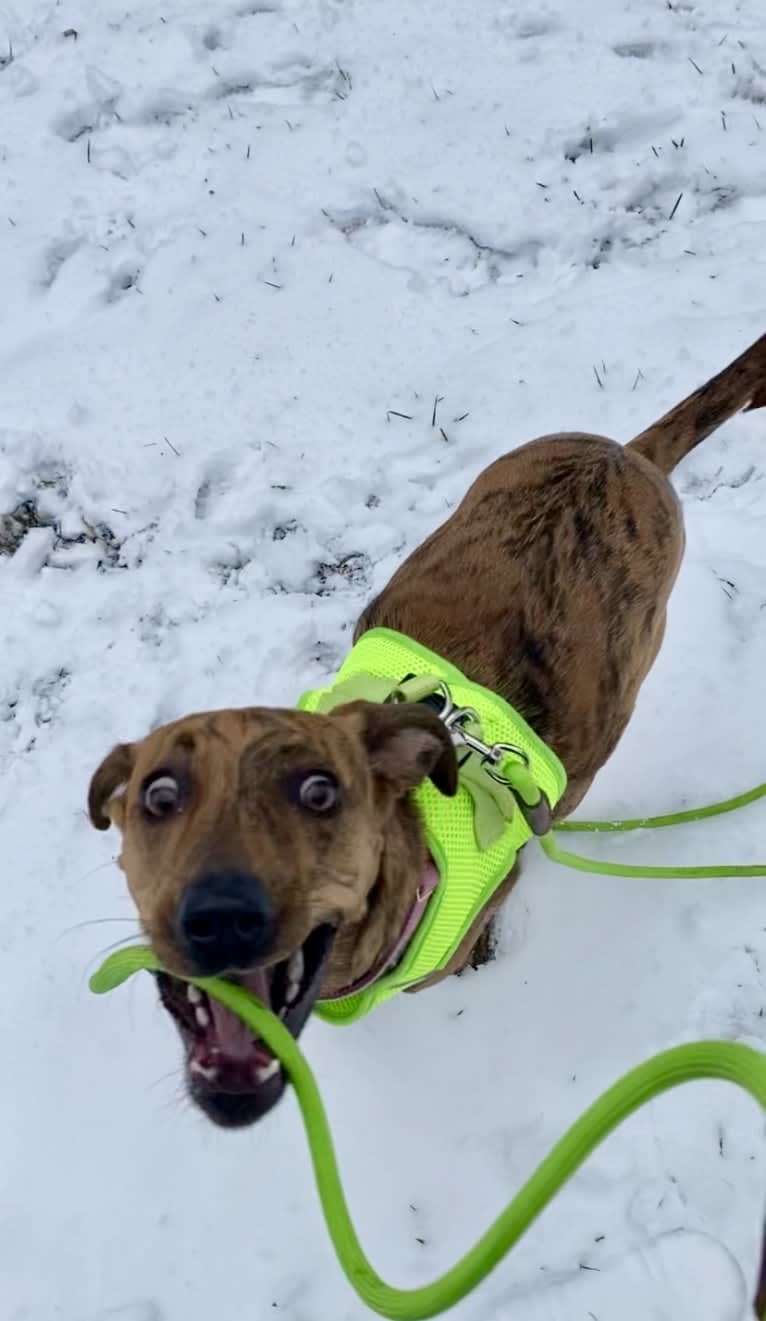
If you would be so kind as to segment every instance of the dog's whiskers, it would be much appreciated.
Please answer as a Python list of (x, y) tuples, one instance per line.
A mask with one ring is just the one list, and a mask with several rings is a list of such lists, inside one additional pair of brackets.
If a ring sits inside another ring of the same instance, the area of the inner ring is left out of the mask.
[(130, 923), (137, 928), (139, 927), (138, 920), (134, 917), (105, 917), (100, 919), (91, 919), (75, 924), (64, 929), (61, 934), (67, 935), (88, 927), (112, 923)]
[(103, 948), (95, 957), (102, 959), (112, 952), (125, 946), (133, 944), (140, 933), (137, 932), (133, 934), (122, 938)]
[(91, 869), (75, 878), (77, 882), (89, 879), (100, 872), (112, 867), (115, 863), (115, 859), (111, 859), (106, 862), (97, 865)]
[(178, 1089), (182, 1089), (184, 1085), (183, 1072), (178, 1068), (174, 1068), (156, 1079), (148, 1085), (148, 1090), (152, 1091), (173, 1079)]
[(182, 1112), (186, 1113), (193, 1112), (194, 1107), (188, 1094), (182, 1082), (180, 1081), (170, 1096), (158, 1107), (160, 1111), (172, 1111), (176, 1113)]

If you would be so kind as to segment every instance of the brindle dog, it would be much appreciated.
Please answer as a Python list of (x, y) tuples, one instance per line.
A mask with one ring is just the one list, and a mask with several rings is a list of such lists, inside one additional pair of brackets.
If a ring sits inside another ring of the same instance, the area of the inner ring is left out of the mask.
[[(447, 796), (457, 791), (455, 752), (439, 717), (420, 705), (380, 706), (357, 701), (324, 716), (258, 707), (191, 715), (113, 750), (92, 777), (88, 810), (97, 829), (116, 824), (123, 836), (120, 862), (146, 934), (170, 973), (159, 978), (160, 996), (181, 1030), (191, 1096), (212, 1120), (227, 1127), (250, 1123), (272, 1108), (286, 1085), (279, 1065), (237, 1020), (181, 980), (184, 975), (231, 974), (268, 1001), (297, 1037), (320, 993), (330, 995), (364, 975), (392, 947), (412, 905), (427, 858), (423, 835), (408, 793), (428, 775)], [(576, 807), (621, 737), (663, 638), (667, 602), (685, 549), (682, 513), (667, 476), (694, 447), (737, 411), (766, 406), (766, 335), (731, 365), (624, 447), (599, 435), (559, 434), (536, 440), (499, 459), (480, 475), (452, 516), (413, 553), (361, 617), (355, 635), (382, 625), (411, 636), (508, 700), (560, 756), (569, 781), (557, 815), (566, 816)], [(440, 977), (464, 967), (516, 876), (513, 871)]]

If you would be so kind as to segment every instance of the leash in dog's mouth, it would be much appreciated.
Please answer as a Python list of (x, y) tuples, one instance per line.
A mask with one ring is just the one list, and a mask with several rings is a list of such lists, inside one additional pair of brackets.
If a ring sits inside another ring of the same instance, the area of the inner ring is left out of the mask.
[[(230, 1128), (247, 1126), (264, 1116), (279, 1100), (286, 1086), (286, 1077), (278, 1060), (240, 1017), (193, 984), (162, 971), (155, 974), (161, 1001), (177, 1025), (186, 1054), (187, 1081), (191, 1098), (215, 1124)], [(322, 977), (335, 935), (334, 928), (326, 924), (315, 928), (301, 947), (281, 963), (230, 978), (257, 997), (278, 1016), (296, 1040), (305, 1025), (321, 989)]]

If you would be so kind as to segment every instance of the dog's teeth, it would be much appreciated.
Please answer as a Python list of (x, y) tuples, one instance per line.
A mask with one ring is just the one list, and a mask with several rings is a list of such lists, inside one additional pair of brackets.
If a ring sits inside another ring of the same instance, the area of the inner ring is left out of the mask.
[(258, 1082), (262, 1084), (266, 1082), (276, 1074), (280, 1066), (278, 1060), (274, 1059), (267, 1065), (256, 1070), (256, 1078)]
[(218, 1069), (214, 1066), (205, 1066), (196, 1060), (192, 1060), (190, 1064), (190, 1072), (203, 1077), (206, 1081), (211, 1082), (215, 1081), (218, 1076)]
[(211, 1019), (207, 1010), (199, 1004), (195, 1011), (195, 1016), (198, 1026), (203, 1029), (209, 1027)]
[(287, 970), (289, 982), (298, 984), (299, 985), (303, 977), (305, 968), (303, 951), (300, 948), (294, 952), (289, 961)]
[(285, 1020), (287, 1013), (287, 1007), (286, 1005), (279, 1009), (278, 1016), (280, 1020)]
[(192, 984), (187, 985), (187, 993), (188, 999), (192, 1005), (197, 1005), (201, 1003), (203, 999), (203, 995), (199, 988)]
[(303, 952), (300, 948), (290, 957), (287, 966), (287, 974), (286, 1003), (291, 1004), (298, 995), (305, 971), (305, 964)]

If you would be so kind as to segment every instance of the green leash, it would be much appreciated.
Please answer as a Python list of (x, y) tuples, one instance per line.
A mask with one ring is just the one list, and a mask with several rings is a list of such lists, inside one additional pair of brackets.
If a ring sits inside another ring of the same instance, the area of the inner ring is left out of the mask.
[(692, 823), (736, 811), (766, 796), (766, 783), (762, 783), (747, 791), (720, 802), (671, 814), (657, 816), (619, 820), (581, 820), (563, 821), (555, 826), (556, 832), (581, 833), (610, 833), (627, 832), (642, 829), (654, 829)]
[(539, 842), (549, 860), (580, 871), (611, 876), (633, 878), (667, 878), (671, 879), (741, 877), (766, 876), (766, 864), (692, 866), (652, 866), (617, 864), (590, 859), (561, 849), (554, 838), (552, 833), (622, 833), (642, 829), (657, 829), (696, 822), (736, 811), (766, 796), (766, 783), (762, 783), (743, 793), (720, 802), (667, 815), (621, 820), (581, 820), (565, 821), (555, 825), (552, 832), (540, 837)]
[[(714, 1041), (680, 1046), (662, 1053), (629, 1072), (598, 1099), (563, 1136), (509, 1205), (456, 1265), (430, 1284), (409, 1290), (394, 1289), (378, 1276), (361, 1247), (346, 1203), (328, 1122), (316, 1081), (298, 1045), (282, 1022), (243, 988), (219, 979), (201, 979), (194, 983), (239, 1016), (281, 1061), (295, 1091), (303, 1118), (323, 1212), (337, 1257), (352, 1287), (369, 1308), (392, 1321), (422, 1321), (452, 1307), (473, 1290), (509, 1252), (560, 1189), (594, 1150), (622, 1121), (653, 1098), (684, 1083), (704, 1079), (729, 1080), (746, 1090), (766, 1111), (766, 1058), (745, 1045)], [(159, 971), (161, 966), (151, 949), (135, 947), (113, 953), (89, 982), (96, 994), (110, 992), (139, 970)]]

